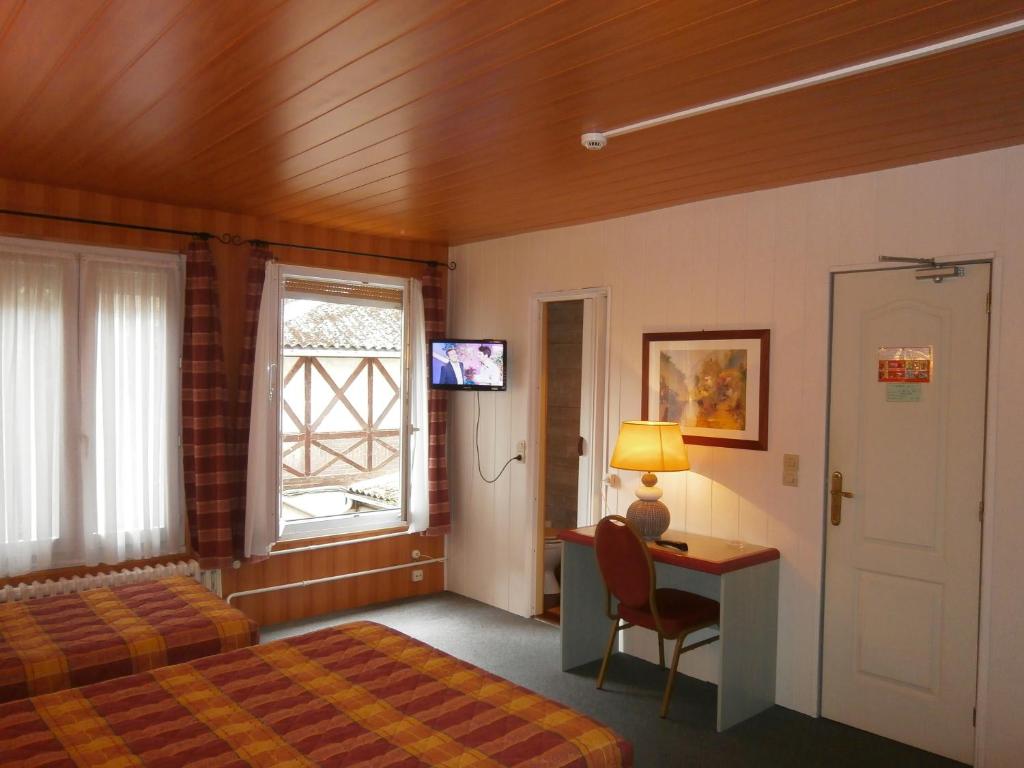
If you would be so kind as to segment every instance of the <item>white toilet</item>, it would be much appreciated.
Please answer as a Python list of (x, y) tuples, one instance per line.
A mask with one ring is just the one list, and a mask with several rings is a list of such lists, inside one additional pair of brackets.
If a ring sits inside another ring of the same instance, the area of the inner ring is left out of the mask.
[(544, 565), (543, 588), (543, 594), (548, 595), (560, 594), (560, 589), (558, 581), (555, 575), (555, 569), (560, 565), (562, 554), (562, 542), (556, 537), (546, 537), (544, 541), (544, 552), (543, 559)]

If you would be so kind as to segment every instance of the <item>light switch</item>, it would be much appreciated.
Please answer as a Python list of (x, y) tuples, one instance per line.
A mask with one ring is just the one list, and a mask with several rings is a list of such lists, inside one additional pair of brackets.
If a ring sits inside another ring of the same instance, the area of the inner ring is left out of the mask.
[(799, 465), (799, 456), (796, 454), (784, 454), (783, 459), (783, 463), (782, 484), (785, 486), (798, 487)]

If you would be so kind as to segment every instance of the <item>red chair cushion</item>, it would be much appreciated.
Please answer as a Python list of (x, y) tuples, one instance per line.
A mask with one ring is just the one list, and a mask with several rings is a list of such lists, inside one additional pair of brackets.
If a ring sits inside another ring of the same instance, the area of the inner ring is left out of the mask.
[[(719, 619), (719, 603), (711, 599), (685, 591), (669, 588), (658, 588), (654, 594), (660, 616), (664, 635), (670, 638), (676, 637), (692, 627), (717, 623)], [(658, 631), (649, 605), (638, 608), (620, 603), (618, 611), (621, 618), (635, 625)]]

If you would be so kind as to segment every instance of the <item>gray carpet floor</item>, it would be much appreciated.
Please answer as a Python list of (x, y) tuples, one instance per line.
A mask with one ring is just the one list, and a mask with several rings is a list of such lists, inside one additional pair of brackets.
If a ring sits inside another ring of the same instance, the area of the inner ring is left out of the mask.
[(263, 643), (358, 619), (374, 620), (585, 713), (615, 730), (634, 744), (637, 768), (728, 766), (788, 766), (947, 768), (961, 764), (821, 718), (812, 718), (777, 706), (720, 734), (715, 731), (715, 686), (681, 675), (677, 680), (668, 719), (657, 717), (666, 674), (658, 666), (621, 653), (612, 658), (604, 692), (595, 690), (597, 661), (564, 674), (560, 669), (559, 629), (540, 621), (525, 619), (450, 592), (263, 628)]

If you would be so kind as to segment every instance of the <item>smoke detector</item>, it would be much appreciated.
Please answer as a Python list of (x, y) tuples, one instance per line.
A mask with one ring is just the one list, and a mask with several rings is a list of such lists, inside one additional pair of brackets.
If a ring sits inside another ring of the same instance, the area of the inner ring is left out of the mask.
[(595, 151), (603, 149), (607, 144), (607, 138), (603, 133), (595, 132), (581, 134), (581, 145), (588, 150)]

